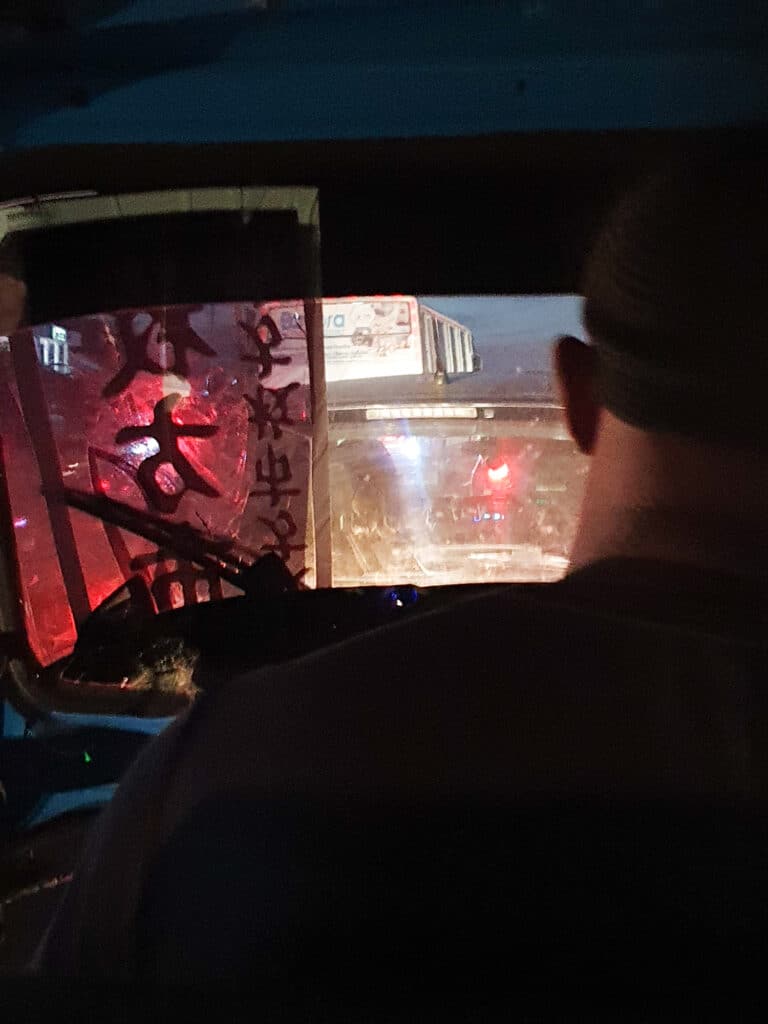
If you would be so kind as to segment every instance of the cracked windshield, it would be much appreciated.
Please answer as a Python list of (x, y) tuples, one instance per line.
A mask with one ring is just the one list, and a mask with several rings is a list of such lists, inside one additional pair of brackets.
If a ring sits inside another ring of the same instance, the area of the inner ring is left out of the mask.
[(579, 301), (576, 296), (420, 297), (398, 295), (325, 299), (315, 322), (322, 322), (328, 423), (315, 422), (307, 339), (308, 305), (303, 302), (229, 303), (130, 310), (43, 324), (3, 340), (0, 355), (0, 426), (27, 630), (33, 652), (44, 666), (72, 652), (77, 624), (132, 577), (141, 577), (154, 612), (242, 592), (243, 572), (266, 552), (277, 555), (298, 584), (311, 587), (326, 577), (336, 586), (401, 583), (423, 586), (451, 583), (554, 580), (563, 574), (576, 524), (586, 466), (566, 431), (550, 367), (552, 340), (561, 333), (580, 334)]

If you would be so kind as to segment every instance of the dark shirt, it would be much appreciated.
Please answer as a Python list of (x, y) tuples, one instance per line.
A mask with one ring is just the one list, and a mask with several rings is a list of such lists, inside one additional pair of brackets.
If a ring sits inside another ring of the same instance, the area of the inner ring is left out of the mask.
[[(347, 950), (364, 946), (370, 933), (398, 936), (399, 956), (410, 942), (414, 959), (453, 936), (445, 962), (463, 962), (483, 949), (476, 918), (512, 926), (509, 941), (530, 949), (567, 937), (583, 949), (596, 931), (614, 947), (655, 920), (680, 948), (685, 936), (712, 934), (732, 943), (757, 927), (753, 831), (745, 844), (745, 821), (759, 815), (766, 791), (766, 585), (679, 565), (617, 560), (578, 570), (557, 584), (509, 586), (232, 681), (173, 723), (139, 758), (101, 819), (39, 959), (43, 971), (99, 977), (251, 977), (308, 959), (324, 965), (331, 935), (347, 934)], [(638, 862), (639, 836), (650, 844)]]

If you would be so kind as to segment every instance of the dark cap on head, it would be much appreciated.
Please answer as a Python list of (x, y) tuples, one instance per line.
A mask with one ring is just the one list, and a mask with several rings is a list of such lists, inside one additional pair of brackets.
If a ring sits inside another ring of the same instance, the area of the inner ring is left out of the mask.
[(616, 207), (600, 235), (587, 264), (584, 283), (584, 324), (597, 350), (600, 399), (619, 419), (648, 430), (667, 431), (717, 442), (759, 443), (768, 436), (768, 412), (764, 398), (768, 379), (768, 159), (738, 157), (680, 167), (647, 180)]

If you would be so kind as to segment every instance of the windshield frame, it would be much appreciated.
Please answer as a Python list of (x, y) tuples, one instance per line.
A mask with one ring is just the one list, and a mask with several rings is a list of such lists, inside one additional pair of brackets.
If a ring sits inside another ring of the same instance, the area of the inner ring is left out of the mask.
[[(263, 299), (288, 299), (298, 294), (304, 295), (313, 425), (321, 441), (327, 429), (323, 364), (315, 350), (323, 346), (315, 340), (321, 322), (316, 308), (319, 298), (319, 229), (317, 190), (308, 186), (232, 186), (171, 189), (100, 195), (86, 191), (0, 204), (0, 290), (4, 298), (10, 295), (15, 301), (3, 304), (1, 330), (7, 335), (14, 334), (41, 315), (34, 280), (28, 279), (18, 240), (33, 236), (37, 241), (62, 228), (137, 221), (161, 224), (164, 218), (181, 214), (237, 216), (244, 225), (258, 224), (260, 218), (288, 212), (303, 235), (300, 245), (300, 264), (277, 285), (273, 282)], [(13, 518), (7, 492), (0, 523), (0, 632), (2, 666), (10, 684), (9, 697), (19, 710), (34, 716), (74, 710), (70, 694), (58, 684), (58, 668), (43, 669), (32, 652), (26, 630)], [(62, 524), (61, 537), (67, 532), (67, 506), (74, 498), (66, 494), (61, 480), (43, 480), (51, 509)], [(312, 498), (319, 523), (330, 523), (322, 508), (329, 500), (322, 460), (316, 459), (312, 474)], [(80, 710), (111, 714), (119, 713), (120, 697), (102, 690), (79, 704)], [(322, 528), (316, 538), (318, 576), (330, 580), (330, 552), (324, 555)], [(185, 298), (184, 281), (164, 284), (160, 298), (164, 304)], [(94, 292), (88, 306), (65, 311), (70, 317), (99, 313), (105, 304)], [(194, 300), (222, 301), (216, 290), (216, 275), (211, 275), (210, 294), (195, 294)], [(313, 457), (326, 448), (322, 443), (312, 446)], [(1, 468), (2, 490), (7, 491), (8, 481)], [(155, 715), (157, 706), (138, 713)], [(49, 273), (56, 273), (52, 262)]]

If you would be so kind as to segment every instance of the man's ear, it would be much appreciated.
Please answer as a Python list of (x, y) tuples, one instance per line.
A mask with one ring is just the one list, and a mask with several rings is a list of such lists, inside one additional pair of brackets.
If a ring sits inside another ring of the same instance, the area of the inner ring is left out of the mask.
[(575, 337), (563, 336), (556, 343), (554, 353), (555, 370), (569, 430), (580, 451), (588, 455), (592, 453), (596, 440), (599, 415), (599, 405), (596, 398), (596, 358), (594, 349)]

